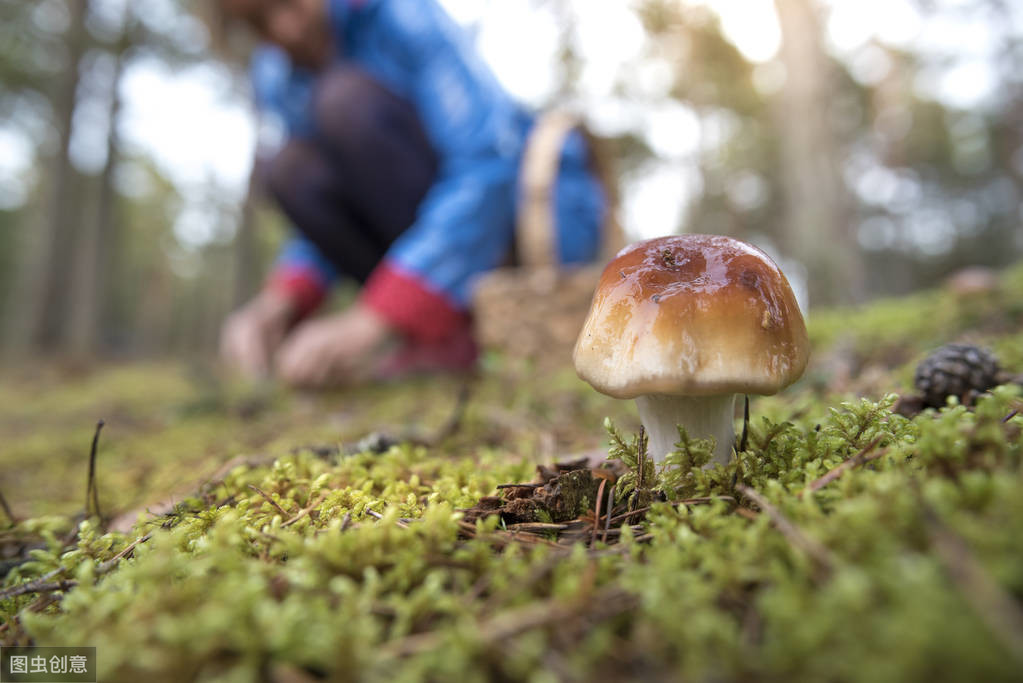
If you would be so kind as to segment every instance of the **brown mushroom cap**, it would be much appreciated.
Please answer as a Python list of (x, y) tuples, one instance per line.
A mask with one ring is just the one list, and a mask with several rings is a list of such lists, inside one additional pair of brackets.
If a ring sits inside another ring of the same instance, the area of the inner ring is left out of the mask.
[(789, 283), (777, 266), (762, 250), (739, 240), (723, 236), (689, 234), (654, 239), (627, 246), (605, 267), (593, 299), (590, 312), (572, 354), (578, 374), (598, 391), (622, 399), (647, 394), (666, 394), (700, 396), (730, 393), (773, 394), (798, 379), (805, 369), (810, 350), (805, 325)]

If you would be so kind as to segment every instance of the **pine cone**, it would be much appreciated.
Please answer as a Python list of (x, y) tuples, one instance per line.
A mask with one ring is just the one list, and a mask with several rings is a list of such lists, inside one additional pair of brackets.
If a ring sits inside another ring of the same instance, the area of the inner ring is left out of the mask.
[(941, 347), (921, 362), (917, 367), (914, 381), (916, 388), (922, 393), (925, 406), (939, 408), (945, 405), (948, 396), (957, 396), (963, 404), (971, 404), (976, 396), (999, 383), (1000, 369), (997, 359), (991, 352), (971, 345), (951, 344)]

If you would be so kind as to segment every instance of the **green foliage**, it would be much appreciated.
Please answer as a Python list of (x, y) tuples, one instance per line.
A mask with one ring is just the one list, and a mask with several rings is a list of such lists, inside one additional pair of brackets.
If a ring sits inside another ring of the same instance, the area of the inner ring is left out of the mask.
[(705, 473), (700, 470), (713, 458), (714, 442), (708, 439), (691, 439), (683, 426), (678, 425), (679, 439), (671, 453), (667, 455), (660, 469), (657, 488), (664, 493), (668, 501), (675, 502), (697, 495), (697, 491), (702, 484), (706, 487)]
[(648, 453), (648, 441), (642, 429), (632, 438), (631, 442), (626, 442), (609, 417), (604, 419), (604, 427), (609, 437), (609, 459), (621, 459), (628, 471), (620, 477), (616, 484), (616, 498), (627, 502), (631, 510), (648, 505), (653, 498), (656, 481), (655, 465)]

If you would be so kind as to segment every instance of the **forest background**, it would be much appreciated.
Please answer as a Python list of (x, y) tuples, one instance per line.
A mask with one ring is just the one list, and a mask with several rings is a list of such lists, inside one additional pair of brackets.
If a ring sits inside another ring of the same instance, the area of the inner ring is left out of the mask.
[[(761, 245), (780, 260), (805, 305), (843, 305), (931, 286), (965, 265), (998, 267), (1020, 259), (1023, 243), (1023, 7), (1007, 0), (518, 0), (443, 0), (511, 91), (535, 110), (565, 105), (585, 112), (592, 128), (611, 141), (622, 196), (621, 217), (631, 239), (684, 231), (735, 235)], [(213, 46), (205, 2), (182, 0), (0, 0), (0, 346), (10, 358), (29, 353), (116, 358), (210, 353), (224, 315), (256, 292), (287, 226), (250, 181), (253, 160), (280, 142), (280, 127), (254, 112), (248, 85), (245, 40)]]

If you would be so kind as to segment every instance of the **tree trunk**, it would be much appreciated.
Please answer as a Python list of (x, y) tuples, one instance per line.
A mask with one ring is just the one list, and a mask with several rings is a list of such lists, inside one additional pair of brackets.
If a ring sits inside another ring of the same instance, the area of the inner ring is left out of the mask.
[(126, 16), (122, 37), (118, 44), (114, 72), (111, 78), (108, 110), (107, 157), (101, 174), (98, 202), (93, 220), (84, 222), (79, 248), (75, 254), (74, 285), (70, 295), (72, 303), (69, 318), (69, 343), (71, 351), (78, 355), (92, 355), (98, 350), (100, 343), (99, 333), (104, 315), (104, 302), (108, 283), (109, 255), (116, 232), (114, 176), (120, 153), (120, 142), (117, 129), (122, 103), (119, 90), (124, 70), (125, 54), (130, 44), (130, 4), (126, 3)]
[(256, 207), (259, 191), (255, 155), (246, 195), (242, 206), (240, 219), (233, 246), (234, 278), (231, 303), (233, 308), (238, 308), (254, 295), (260, 285), (259, 252), (256, 237)]
[(49, 349), (60, 343), (65, 327), (63, 323), (67, 305), (70, 258), (73, 251), (75, 234), (71, 208), (74, 192), (74, 170), (68, 156), (79, 81), (79, 68), (86, 48), (87, 36), (85, 25), (90, 0), (68, 0), (71, 21), (67, 37), (68, 64), (54, 95), (53, 102), (59, 146), (52, 163), (49, 195), (40, 232), (40, 238), (31, 250), (35, 253), (25, 262), (27, 267), (18, 303), (21, 307), (23, 326), (15, 332), (13, 344), (23, 350), (37, 345)]
[(801, 261), (808, 270), (810, 299), (814, 305), (857, 302), (863, 298), (863, 276), (862, 257), (850, 218), (851, 203), (841, 172), (841, 149), (831, 124), (832, 64), (823, 46), (823, 32), (816, 2), (812, 0), (775, 0), (783, 37), (780, 57), (787, 71), (786, 85), (776, 101), (779, 126), (786, 218), (784, 239), (786, 251)]

